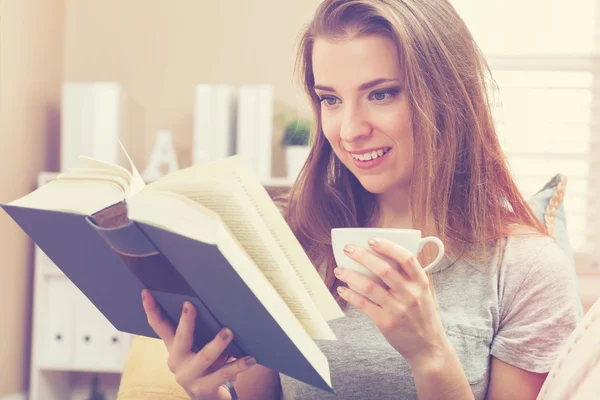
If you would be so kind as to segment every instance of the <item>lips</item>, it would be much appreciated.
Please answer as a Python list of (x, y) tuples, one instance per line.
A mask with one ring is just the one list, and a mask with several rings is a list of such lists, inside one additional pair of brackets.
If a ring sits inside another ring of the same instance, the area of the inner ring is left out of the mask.
[(382, 156), (388, 152), (392, 148), (388, 147), (380, 147), (382, 148), (364, 150), (360, 151), (350, 152), (351, 157), (356, 160), (363, 161), (367, 161), (374, 160)]
[(358, 151), (348, 152), (350, 157), (352, 161), (356, 167), (363, 170), (370, 169), (374, 168), (380, 165), (389, 157), (389, 153), (393, 150), (389, 147), (378, 147), (380, 148), (366, 149)]

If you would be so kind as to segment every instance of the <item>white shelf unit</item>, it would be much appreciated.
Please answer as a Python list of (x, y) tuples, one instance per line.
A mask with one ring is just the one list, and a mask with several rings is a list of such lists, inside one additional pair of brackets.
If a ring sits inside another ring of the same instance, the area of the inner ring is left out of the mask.
[[(35, 246), (34, 265), (33, 311), (29, 400), (88, 400), (91, 380), (97, 374), (100, 380), (99, 388), (105, 395), (107, 400), (116, 399), (122, 369), (131, 343), (132, 335), (117, 331), (85, 296), (46, 255), (39, 247)], [(284, 178), (274, 178), (262, 183), (267, 188), (284, 189), (290, 186), (291, 182)], [(58, 172), (41, 172), (38, 179), (38, 187), (58, 177)]]

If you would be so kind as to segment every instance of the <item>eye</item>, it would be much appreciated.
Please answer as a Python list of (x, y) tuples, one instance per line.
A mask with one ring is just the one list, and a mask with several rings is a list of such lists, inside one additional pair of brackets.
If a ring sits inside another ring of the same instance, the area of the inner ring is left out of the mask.
[(374, 100), (378, 102), (382, 102), (390, 99), (399, 93), (399, 89), (395, 88), (391, 88), (389, 89), (384, 89), (375, 91), (370, 94), (369, 97), (370, 100)]
[(326, 106), (331, 107), (337, 105), (339, 99), (333, 96), (324, 96), (319, 98), (319, 101)]

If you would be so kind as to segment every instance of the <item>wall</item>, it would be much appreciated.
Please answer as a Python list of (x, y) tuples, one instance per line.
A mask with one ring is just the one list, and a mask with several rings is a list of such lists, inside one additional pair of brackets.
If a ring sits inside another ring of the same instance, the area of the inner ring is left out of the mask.
[[(55, 168), (58, 164), (58, 110), (60, 99), (60, 83), (63, 67), (63, 45), (64, 0), (0, 0), (0, 172), (0, 201), (7, 202), (25, 194), (35, 187), (38, 171)], [(0, 396), (27, 391), (28, 383), (32, 272), (30, 241), (5, 213), (0, 211), (0, 253), (2, 257), (0, 287), (0, 384)]]
[[(302, 114), (307, 112), (304, 94), (292, 84), (294, 48), (300, 30), (321, 0), (309, 0), (286, 2), (279, 0), (238, 0), (225, 2), (204, 0), (127, 0), (78, 1), (74, 0), (2, 0), (0, 4), (0, 167), (0, 201), (9, 202), (34, 189), (38, 171), (57, 170), (59, 166), (60, 85), (63, 81), (119, 81), (128, 95), (130, 119), (128, 143), (132, 158), (140, 170), (144, 167), (151, 150), (155, 131), (166, 128), (174, 133), (181, 167), (191, 163), (193, 91), (195, 84), (202, 82), (228, 83), (233, 85), (267, 83), (274, 85), (277, 109), (299, 107)], [(0, 252), (3, 256), (0, 292), (0, 396), (27, 391), (28, 381), (31, 306), (32, 252), (30, 241), (4, 212), (0, 212)], [(283, 163), (274, 133), (275, 167)]]
[[(302, 25), (308, 21), (320, 0), (287, 1), (275, 0), (232, 1), (180, 0), (173, 2), (158, 0), (105, 0), (93, 2), (68, 1), (66, 21), (65, 62), (65, 81), (91, 80), (120, 82), (127, 93), (130, 106), (130, 134), (136, 144), (127, 146), (137, 167), (144, 165), (151, 151), (155, 132), (160, 129), (171, 130), (175, 137), (180, 166), (187, 166), (191, 163), (194, 87), (199, 82), (226, 83), (234, 85), (264, 83), (273, 84), (278, 107), (304, 107), (306, 111), (304, 94), (292, 86), (292, 76), (295, 57), (294, 48)], [(273, 158), (282, 160), (278, 152)]]

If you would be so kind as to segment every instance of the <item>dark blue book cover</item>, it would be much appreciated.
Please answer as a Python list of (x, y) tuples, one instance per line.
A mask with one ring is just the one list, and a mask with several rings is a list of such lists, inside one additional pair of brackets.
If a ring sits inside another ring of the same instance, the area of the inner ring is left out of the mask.
[(115, 218), (102, 220), (102, 213), (93, 216), (0, 204), (9, 215), (35, 243), (90, 300), (107, 319), (120, 331), (132, 334), (157, 338), (147, 321), (141, 301), (142, 288), (149, 289), (167, 317), (176, 326), (185, 300), (192, 302), (198, 310), (195, 335), (195, 350), (203, 347), (224, 327), (230, 328), (236, 336), (226, 351), (233, 357), (254, 356), (259, 364), (329, 392), (333, 392), (327, 378), (322, 376), (279, 325), (253, 292), (247, 286), (216, 245), (200, 242), (148, 224), (130, 221), (126, 217), (126, 203), (110, 207), (118, 211)]

